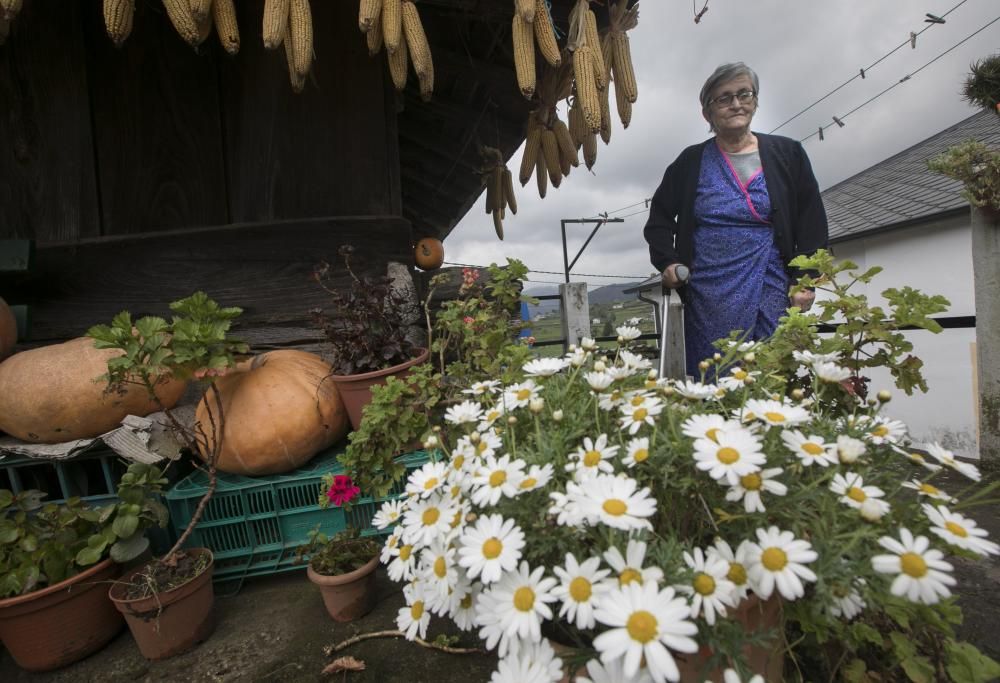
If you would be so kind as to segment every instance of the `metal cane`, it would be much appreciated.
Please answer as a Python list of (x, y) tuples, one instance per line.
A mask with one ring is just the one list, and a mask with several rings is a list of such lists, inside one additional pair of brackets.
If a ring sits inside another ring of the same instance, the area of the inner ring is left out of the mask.
[[(660, 344), (660, 354), (658, 370), (658, 376), (663, 378), (666, 368), (666, 361), (668, 350), (667, 344), (669, 327), (669, 306), (672, 293), (672, 289), (663, 284), (661, 287), (660, 320), (661, 324), (659, 344)], [(688, 267), (682, 264), (678, 264), (675, 269), (675, 276), (683, 283), (687, 283), (690, 276), (690, 272)]]

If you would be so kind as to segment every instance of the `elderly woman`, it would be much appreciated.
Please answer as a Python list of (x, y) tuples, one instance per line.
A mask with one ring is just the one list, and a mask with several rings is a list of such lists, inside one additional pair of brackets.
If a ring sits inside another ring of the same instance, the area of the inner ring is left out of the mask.
[[(667, 169), (653, 197), (644, 235), (649, 245), (652, 264), (661, 272), (665, 286), (679, 289), (685, 304), (685, 338), (688, 375), (698, 376), (698, 363), (715, 352), (712, 342), (740, 329), (747, 339), (758, 340), (769, 336), (790, 303), (807, 310), (815, 295), (808, 291), (789, 296), (789, 288), (799, 274), (787, 265), (792, 258), (827, 246), (828, 236), (827, 220), (811, 165), (801, 144), (788, 138), (751, 132), (751, 122), (758, 105), (759, 82), (756, 73), (741, 62), (718, 67), (705, 83), (700, 94), (703, 115), (715, 136), (685, 149)], [(675, 271), (679, 263), (690, 267), (690, 281), (681, 283)]]

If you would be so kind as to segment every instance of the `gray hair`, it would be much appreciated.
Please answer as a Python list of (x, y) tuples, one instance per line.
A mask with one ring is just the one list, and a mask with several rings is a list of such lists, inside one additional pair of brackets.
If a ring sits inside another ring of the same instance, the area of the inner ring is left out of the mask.
[(713, 72), (705, 82), (700, 92), (699, 98), (704, 112), (708, 112), (709, 104), (709, 95), (718, 85), (742, 76), (749, 76), (754, 92), (759, 94), (759, 80), (757, 74), (743, 62), (736, 62), (721, 65)]

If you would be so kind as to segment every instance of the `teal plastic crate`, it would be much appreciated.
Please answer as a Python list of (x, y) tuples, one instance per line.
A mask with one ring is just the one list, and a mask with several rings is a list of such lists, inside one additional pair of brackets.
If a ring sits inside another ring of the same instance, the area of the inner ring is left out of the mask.
[[(295, 564), (295, 550), (308, 541), (308, 533), (318, 525), (321, 532), (331, 535), (350, 527), (361, 531), (362, 535), (380, 534), (370, 523), (383, 501), (399, 497), (405, 486), (405, 478), (401, 479), (385, 498), (360, 497), (353, 502), (348, 511), (337, 507), (319, 509), (318, 502), (322, 477), (329, 473), (342, 473), (343, 469), (337, 459), (343, 448), (336, 448), (318, 455), (303, 467), (288, 474), (254, 477), (220, 473), (217, 478), (217, 487), (202, 516), (185, 545), (189, 547), (209, 547), (215, 556), (214, 580), (226, 581), (305, 568), (303, 564)], [(207, 487), (208, 477), (202, 471), (196, 471), (176, 484), (166, 495), (172, 529), (177, 538), (184, 531)], [(402, 455), (398, 460), (409, 472), (423, 465), (430, 458), (424, 450)]]

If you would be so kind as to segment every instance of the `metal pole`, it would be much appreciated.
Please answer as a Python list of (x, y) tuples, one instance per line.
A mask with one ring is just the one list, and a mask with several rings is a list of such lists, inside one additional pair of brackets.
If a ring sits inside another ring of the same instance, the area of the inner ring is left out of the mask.
[(566, 232), (566, 226), (567, 220), (563, 219), (561, 222), (562, 242), (564, 261), (564, 268), (565, 282), (570, 283), (569, 274), (569, 267)]

